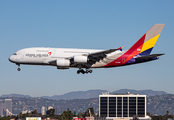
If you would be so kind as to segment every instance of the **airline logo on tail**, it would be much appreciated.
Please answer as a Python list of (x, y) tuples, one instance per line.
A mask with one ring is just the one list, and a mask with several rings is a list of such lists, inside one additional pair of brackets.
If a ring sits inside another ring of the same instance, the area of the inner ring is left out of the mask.
[[(133, 46), (122, 55), (115, 60), (108, 64), (104, 66), (107, 67), (113, 67), (113, 66), (129, 64), (136, 62), (134, 58), (134, 57), (139, 56), (139, 57), (144, 56), (150, 55), (150, 54), (158, 39), (164, 26), (164, 24), (155, 24), (152, 28), (143, 35)], [(117, 62), (120, 61), (122, 62)]]

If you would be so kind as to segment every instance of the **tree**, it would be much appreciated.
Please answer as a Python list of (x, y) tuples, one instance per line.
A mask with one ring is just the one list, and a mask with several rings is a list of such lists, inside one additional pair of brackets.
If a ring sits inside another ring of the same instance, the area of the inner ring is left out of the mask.
[(51, 109), (47, 111), (46, 114), (50, 116), (54, 115), (55, 111), (55, 109)]
[(73, 114), (68, 108), (66, 112), (65, 110), (61, 115), (61, 119), (64, 120), (72, 120), (73, 118)]
[(19, 117), (22, 118), (23, 115), (20, 111)]
[(152, 118), (153, 115), (149, 112), (147, 112), (147, 115)]
[(85, 111), (84, 115), (83, 113), (83, 118), (91, 116), (90, 115), (88, 109), (87, 111)]
[(87, 109), (90, 110), (91, 114), (95, 115), (94, 110), (94, 109), (95, 108), (91, 107)]
[(30, 113), (34, 114), (38, 114), (36, 108), (35, 110)]
[(74, 111), (73, 117), (76, 117), (76, 111)]
[(159, 118), (159, 120), (163, 120), (163, 116), (160, 115)]
[(79, 112), (77, 116), (78, 118), (82, 118), (83, 117), (83, 113), (81, 112)]
[(18, 114), (15, 119), (16, 120), (18, 120)]
[(84, 117), (89, 117), (91, 113), (92, 116), (96, 116), (95, 115), (93, 107), (89, 107), (87, 110), (87, 112), (86, 110), (83, 116)]
[(167, 109), (167, 117), (168, 119), (169, 112)]
[[(23, 114), (22, 117), (23, 118), (30, 117), (31, 115), (31, 113), (25, 113), (27, 114)], [(36, 114), (35, 113), (35, 115), (36, 115)]]
[(9, 116), (5, 116), (2, 118), (0, 118), (0, 120), (10, 120), (12, 118)]

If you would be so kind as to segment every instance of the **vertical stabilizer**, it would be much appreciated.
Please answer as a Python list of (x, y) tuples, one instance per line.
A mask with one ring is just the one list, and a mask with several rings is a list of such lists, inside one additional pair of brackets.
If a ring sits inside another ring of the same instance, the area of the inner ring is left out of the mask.
[[(150, 28), (134, 45), (122, 55), (115, 60), (105, 66), (115, 66), (117, 62), (118, 63), (120, 63), (116, 65), (118, 65), (131, 64), (129, 63), (135, 62), (135, 61), (134, 57), (139, 56), (145, 56), (150, 54), (158, 39), (164, 26), (166, 25), (164, 24), (156, 24)], [(117, 61), (122, 61), (120, 62)]]
[(125, 62), (123, 64), (127, 62), (132, 58), (135, 56), (139, 55), (142, 56), (148, 55), (150, 54), (158, 39), (165, 24), (156, 24), (150, 28), (135, 44), (124, 54), (128, 57), (125, 60)]
[(150, 54), (158, 39), (165, 24), (155, 24), (152, 28), (147, 31), (146, 34), (145, 40), (140, 53), (139, 55), (143, 56), (148, 55)]

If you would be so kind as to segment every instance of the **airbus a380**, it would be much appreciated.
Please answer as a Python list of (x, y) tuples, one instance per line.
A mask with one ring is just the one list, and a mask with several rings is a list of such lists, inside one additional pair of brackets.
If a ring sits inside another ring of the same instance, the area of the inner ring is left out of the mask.
[(20, 71), (20, 64), (35, 65), (43, 65), (56, 66), (58, 70), (59, 69), (63, 69), (76, 68), (80, 69), (76, 72), (79, 74), (80, 73), (84, 74), (87, 73), (92, 73), (91, 67), (92, 68), (105, 68), (122, 66), (135, 64), (138, 63), (146, 62), (158, 59), (158, 57), (164, 54), (150, 54), (155, 44), (158, 39), (165, 24), (156, 24), (144, 34), (129, 50), (122, 51), (122, 47), (115, 49), (104, 50), (84, 49), (77, 49), (55, 48), (45, 48), (41, 47), (29, 48), (22, 49), (18, 51), (11, 56), (10, 55), (9, 61), (14, 63), (19, 66), (17, 70)]

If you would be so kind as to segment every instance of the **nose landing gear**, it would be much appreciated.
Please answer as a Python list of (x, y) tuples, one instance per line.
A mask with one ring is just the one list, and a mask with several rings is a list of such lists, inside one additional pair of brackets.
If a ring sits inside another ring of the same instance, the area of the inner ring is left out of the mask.
[(88, 68), (86, 71), (82, 69), (79, 69), (77, 72), (77, 74), (82, 73), (83, 74), (87, 73), (85, 74), (92, 73), (92, 70), (88, 70)]
[(18, 66), (17, 70), (20, 71), (21, 69), (20, 68), (20, 64), (17, 64)]

